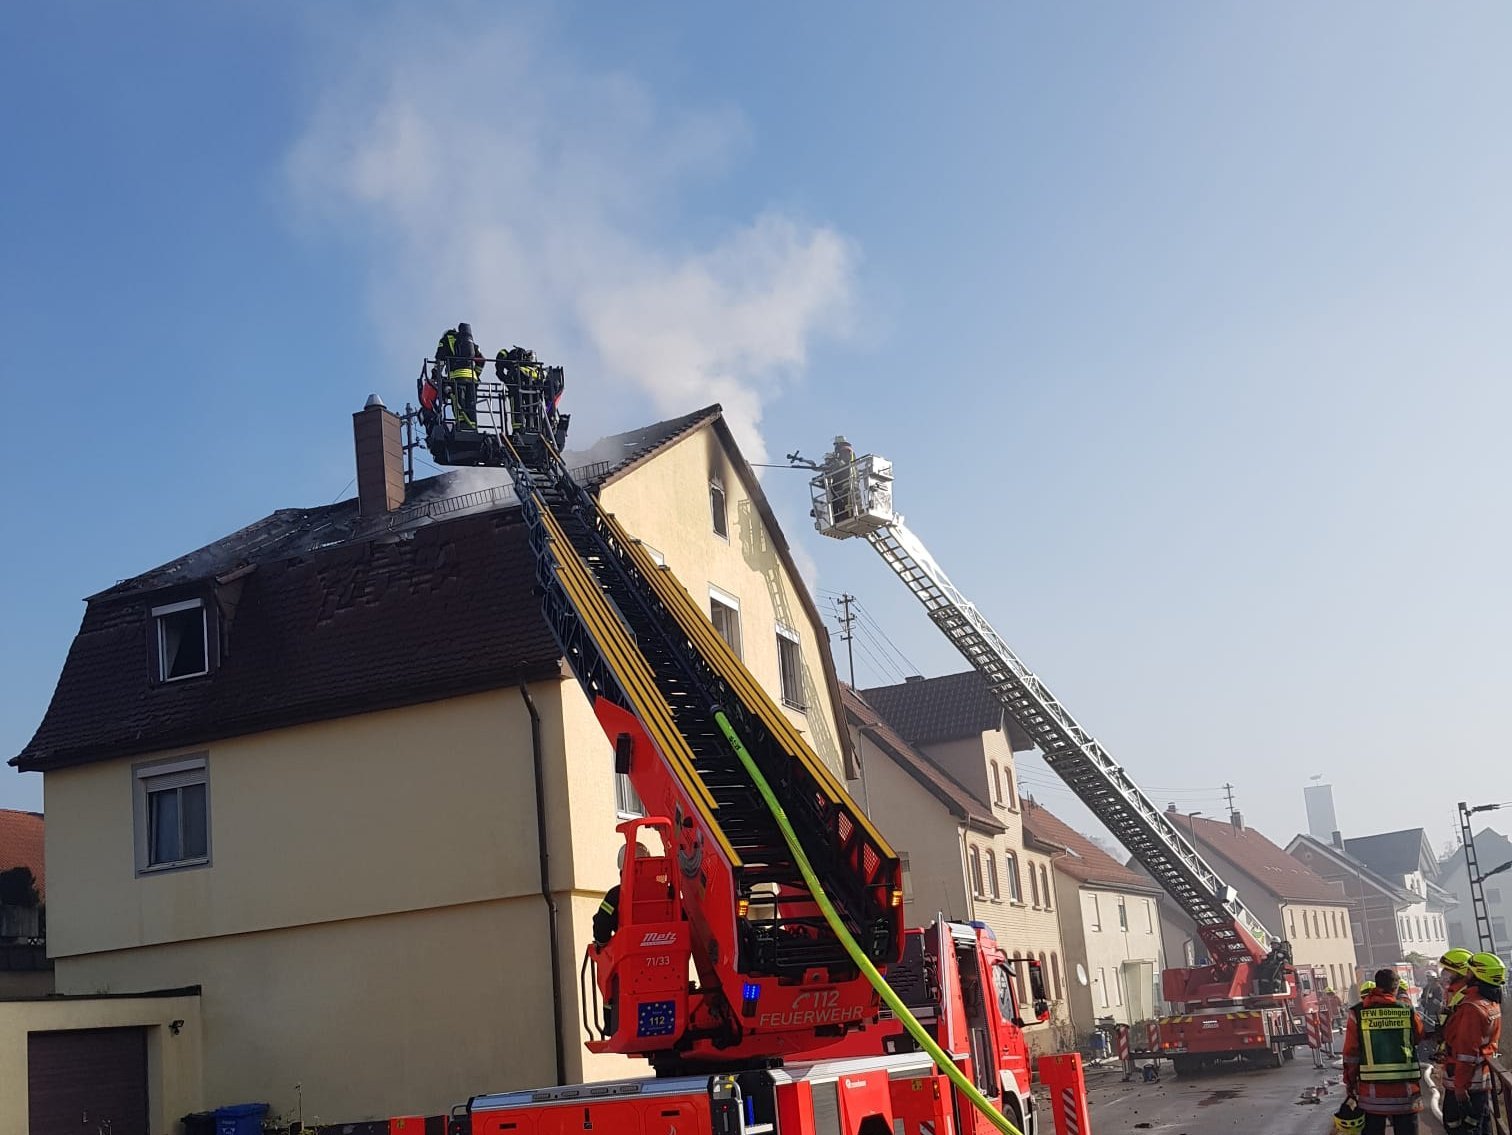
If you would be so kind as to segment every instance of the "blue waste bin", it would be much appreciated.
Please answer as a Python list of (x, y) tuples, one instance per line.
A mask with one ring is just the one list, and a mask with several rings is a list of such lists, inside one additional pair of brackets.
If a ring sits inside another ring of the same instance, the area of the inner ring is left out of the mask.
[(262, 1120), (269, 1110), (267, 1103), (247, 1103), (218, 1108), (214, 1111), (216, 1126), (216, 1135), (262, 1135)]

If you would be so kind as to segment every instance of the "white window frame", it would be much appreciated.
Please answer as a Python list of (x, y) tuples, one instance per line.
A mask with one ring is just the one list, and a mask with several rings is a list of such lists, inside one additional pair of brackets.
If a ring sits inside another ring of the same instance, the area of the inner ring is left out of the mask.
[[(743, 659), (743, 630), (740, 601), (738, 597), (710, 583), (709, 588), (709, 597), (712, 602), (717, 602), (724, 606), (733, 610), (736, 617), (736, 642), (729, 644), (737, 657)], [(713, 624), (713, 612), (711, 607), (710, 612), (710, 620)]]
[[(780, 698), (784, 706), (797, 712), (807, 713), (808, 708), (801, 700), (804, 668), (801, 639), (797, 632), (779, 623), (775, 623), (775, 630), (778, 641), (778, 671)], [(796, 671), (794, 678), (797, 688), (789, 692), (784, 676), (782, 658), (783, 640), (792, 646), (796, 659)]]
[[(168, 683), (203, 676), (210, 672), (210, 641), (207, 610), (203, 599), (197, 598), (153, 607), (150, 612), (154, 625), (157, 660), (158, 683)], [(198, 608), (201, 622), (203, 669), (192, 673), (168, 676), (164, 617)]]
[(1089, 895), (1091, 899), (1091, 929), (1096, 932), (1102, 931), (1102, 923), (1099, 899), (1098, 894), (1094, 892)]
[(997, 872), (997, 858), (994, 851), (987, 849), (984, 856), (984, 871), (987, 882), (988, 896), (994, 901), (1001, 901), (1000, 881)]
[[(212, 859), (212, 816), (207, 754), (200, 753), (176, 757), (168, 760), (133, 766), (133, 807), (136, 874), (140, 876), (210, 866)], [(149, 797), (152, 793), (165, 791), (198, 784), (205, 787), (205, 852), (204, 856), (151, 864), (151, 841)]]
[[(712, 475), (709, 479), (709, 498), (711, 514), (711, 530), (719, 538), (729, 542), (728, 503), (728, 494), (723, 483), (723, 479)], [(714, 494), (718, 492), (719, 508), (717, 513), (714, 506)]]

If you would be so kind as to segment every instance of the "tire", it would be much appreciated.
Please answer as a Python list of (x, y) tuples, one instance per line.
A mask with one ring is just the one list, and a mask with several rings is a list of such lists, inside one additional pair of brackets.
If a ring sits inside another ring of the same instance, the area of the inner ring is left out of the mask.
[(1176, 1054), (1170, 1057), (1174, 1073), (1178, 1076), (1189, 1076), (1195, 1074), (1200, 1068), (1200, 1059), (1189, 1054)]

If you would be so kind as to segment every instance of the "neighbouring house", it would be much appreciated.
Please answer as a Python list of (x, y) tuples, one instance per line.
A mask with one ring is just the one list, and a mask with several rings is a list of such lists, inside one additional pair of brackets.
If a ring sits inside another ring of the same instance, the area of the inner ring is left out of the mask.
[[(1484, 828), (1473, 836), (1483, 893), (1495, 952), (1512, 965), (1512, 881), (1512, 840), (1491, 828)], [(1439, 862), (1438, 883), (1456, 902), (1445, 923), (1449, 945), (1482, 950), (1470, 890), (1468, 868), (1463, 848), (1459, 848)]]
[[(477, 469), (403, 483), (398, 419), (377, 403), (355, 415), (358, 499), (309, 508), (282, 508), (230, 535), (91, 596), (44, 719), (13, 765), (45, 775), (49, 942), (61, 993), (116, 994), (199, 986), (200, 1015), (187, 1014), (151, 1063), (155, 1098), (165, 1098), (163, 1078), (188, 1075), (164, 1053), (202, 1052), (196, 1103), (266, 1100), (277, 1115), (335, 1122), (444, 1111), (475, 1093), (639, 1073), (643, 1063), (586, 1054), (577, 973), (600, 898), (615, 881), (616, 822), (640, 807), (540, 614), (526, 529), (504, 476)], [(576, 462), (609, 510), (676, 574), (826, 763), (842, 777), (852, 770), (825, 629), (757, 480), (716, 406), (601, 442)]]
[[(1172, 804), (1167, 813), (1179, 830), (1187, 834), (1208, 864), (1237, 891), (1241, 900), (1272, 933), (1291, 942), (1295, 964), (1325, 966), (1331, 987), (1342, 993), (1355, 983), (1356, 957), (1349, 905), (1341, 885), (1330, 882), (1245, 823), (1237, 811), (1226, 822), (1179, 813)], [(1198, 964), (1207, 959), (1194, 923), (1168, 903), (1161, 908), (1167, 920), (1164, 941), (1168, 967)]]
[(1399, 958), (1419, 962), (1436, 961), (1449, 947), (1446, 919), (1449, 910), (1454, 904), (1453, 896), (1439, 885), (1438, 862), (1424, 828), (1420, 827), (1373, 835), (1343, 839), (1344, 850), (1410, 895), (1410, 902), (1396, 914), (1401, 951)]
[[(1069, 1022), (1064, 976), (1070, 963), (1058, 945), (1043, 951), (1028, 951), (1016, 936), (1014, 910), (1022, 907), (1025, 885), (1019, 852), (1008, 840), (1009, 825), (991, 802), (978, 797), (905, 739), (857, 692), (841, 687), (860, 774), (850, 788), (879, 829), (888, 835), (904, 864), (905, 921), (909, 926), (925, 925), (940, 916), (959, 921), (981, 921), (993, 929), (1006, 953), (1015, 960), (1032, 955), (1041, 961), (1052, 1012), (1048, 1027), (1031, 1026), (1026, 1033), (1037, 1052), (1056, 1048), (1056, 1028)], [(1027, 1005), (1033, 1000), (1026, 967), (1014, 967), (1020, 1002)]]
[(1315, 836), (1298, 834), (1286, 848), (1290, 854), (1320, 876), (1341, 887), (1349, 906), (1350, 924), (1360, 971), (1366, 973), (1404, 961), (1408, 952), (1402, 940), (1401, 913), (1411, 907), (1417, 899), (1398, 882), (1394, 882), (1345, 850), (1341, 836), (1335, 831), (1333, 839), (1326, 841)]
[(1161, 1013), (1160, 976), (1164, 956), (1160, 910), (1162, 891), (1148, 876), (1131, 870), (1031, 798), (1024, 798), (1023, 825), (1042, 846), (1054, 847), (1052, 876), (1063, 938), (1072, 966), (1067, 981), (1072, 1021), (1079, 1035), (1088, 1032), (1103, 1018), (1131, 1025)]
[[(993, 929), (1008, 955), (1033, 956), (1043, 963), (1048, 993), (1058, 1007), (1052, 1029), (1031, 1029), (1028, 1035), (1037, 1052), (1051, 1050), (1069, 1043), (1070, 1020), (1065, 1004), (1067, 950), (1061, 936), (1055, 891), (1051, 878), (1053, 847), (1039, 842), (1023, 823), (1023, 802), (1018, 787), (1013, 751), (1032, 747), (1026, 735), (1012, 722), (977, 671), (929, 679), (918, 678), (896, 685), (859, 691), (861, 700), (904, 741), (983, 806), (1004, 829), (999, 833), (966, 832), (958, 855), (964, 859), (966, 883), (973, 911)], [(882, 831), (906, 846), (912, 833), (907, 813), (900, 813), (897, 825), (881, 815), (875, 816)], [(869, 782), (852, 791), (866, 800)], [(911, 849), (910, 869), (919, 870)], [(941, 863), (942, 872), (954, 866)]]
[(52, 967), (46, 953), (46, 892), (44, 858), (44, 816), (38, 813), (0, 808), (0, 998), (43, 995), (53, 992)]

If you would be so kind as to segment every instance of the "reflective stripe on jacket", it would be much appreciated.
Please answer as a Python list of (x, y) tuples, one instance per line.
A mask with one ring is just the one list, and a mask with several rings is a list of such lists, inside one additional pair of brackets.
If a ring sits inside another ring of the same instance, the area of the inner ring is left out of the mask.
[(1501, 1007), (1481, 997), (1478, 989), (1470, 987), (1451, 1016), (1445, 1030), (1446, 1066), (1452, 1076), (1453, 1089), (1457, 1091), (1486, 1091), (1491, 1084), (1487, 1058), (1497, 1052), (1501, 1031)]
[(1361, 1003), (1351, 1007), (1347, 1020), (1343, 1053), (1345, 1081), (1349, 1091), (1357, 1097), (1363, 1110), (1374, 1115), (1402, 1114), (1421, 1110), (1420, 1070), (1413, 1049), (1423, 1036), (1422, 1019), (1410, 1009), (1397, 1003), (1393, 996), (1372, 991)]

